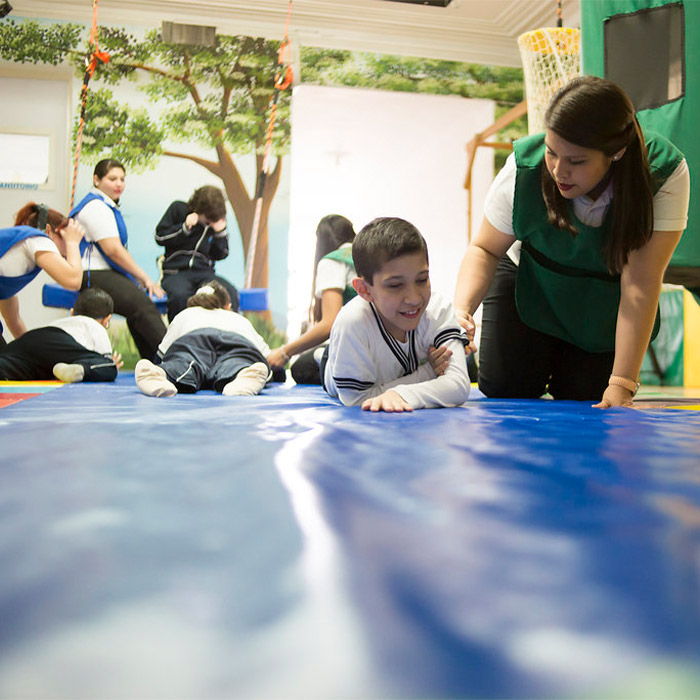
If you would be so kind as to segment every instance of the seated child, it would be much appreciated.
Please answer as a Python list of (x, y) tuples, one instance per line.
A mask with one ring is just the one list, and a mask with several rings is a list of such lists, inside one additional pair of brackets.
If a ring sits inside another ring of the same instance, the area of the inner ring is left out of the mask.
[(358, 295), (342, 308), (335, 319), (328, 349), (322, 369), (325, 390), (346, 405), (362, 405), (362, 410), (407, 411), (420, 408), (461, 406), (469, 396), (470, 384), (464, 354), (467, 340), (457, 321), (452, 304), (431, 293), (426, 242), (416, 228), (408, 222), (397, 218), (380, 218), (368, 223), (354, 239), (352, 253), (357, 277), (352, 281)]
[(111, 342), (106, 330), (113, 311), (113, 301), (110, 295), (102, 289), (92, 287), (84, 290), (78, 296), (70, 316), (56, 320), (46, 326), (25, 332), (19, 337), (0, 349), (0, 379), (21, 381), (32, 380), (44, 380), (56, 378), (64, 382), (95, 382), (114, 381), (121, 363), (120, 355), (112, 352)]
[(148, 396), (167, 397), (180, 393), (194, 393), (201, 389), (212, 389), (226, 396), (258, 394), (266, 384), (271, 371), (265, 359), (271, 350), (246, 318), (232, 310), (230, 296), (221, 283), (212, 279), (187, 300), (187, 307), (175, 316), (158, 348), (158, 357), (163, 359), (159, 366), (145, 359), (140, 360), (135, 367), (135, 380), (140, 391)]

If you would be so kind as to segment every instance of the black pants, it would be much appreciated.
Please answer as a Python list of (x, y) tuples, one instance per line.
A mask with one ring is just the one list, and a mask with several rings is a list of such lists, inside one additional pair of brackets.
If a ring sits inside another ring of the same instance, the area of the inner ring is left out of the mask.
[(319, 363), (314, 359), (314, 354), (317, 349), (317, 347), (300, 355), (292, 365), (290, 369), (292, 377), (297, 384), (301, 384), (322, 385)]
[(207, 328), (188, 333), (177, 340), (167, 350), (160, 365), (165, 371), (169, 379), (177, 388), (179, 393), (194, 393), (201, 389), (213, 389), (221, 394), (225, 385), (234, 379), (241, 369), (260, 362), (267, 365), (265, 358), (246, 338), (236, 333)]
[(478, 381), (480, 390), (487, 396), (493, 398), (537, 398), (548, 392), (556, 399), (583, 400), (600, 400), (607, 386), (614, 359), (614, 352), (592, 353), (552, 336), (530, 328), (520, 320), (515, 303), (515, 279), (518, 268), (505, 256), (500, 262), (488, 293), (484, 299), (479, 359)]
[[(112, 296), (114, 303), (114, 312), (125, 317), (130, 332), (141, 357), (153, 361), (159, 344), (166, 332), (166, 328), (158, 309), (145, 292), (124, 275), (112, 270), (93, 270), (89, 272), (90, 286), (101, 288)], [(88, 273), (84, 272), (82, 290), (88, 287)]]
[(217, 281), (226, 288), (231, 298), (232, 310), (239, 311), (239, 296), (236, 287), (223, 278), (216, 275), (213, 270), (201, 270), (187, 269), (174, 272), (164, 271), (162, 285), (168, 296), (168, 317), (170, 321), (181, 311), (186, 307), (187, 299), (195, 293), (199, 287), (213, 280)]
[(55, 379), (51, 368), (58, 362), (83, 365), (85, 372), (83, 381), (92, 382), (114, 381), (117, 375), (117, 368), (112, 359), (89, 350), (80, 344), (68, 333), (58, 327), (44, 327), (28, 331), (8, 344), (0, 347), (0, 379), (20, 381)]

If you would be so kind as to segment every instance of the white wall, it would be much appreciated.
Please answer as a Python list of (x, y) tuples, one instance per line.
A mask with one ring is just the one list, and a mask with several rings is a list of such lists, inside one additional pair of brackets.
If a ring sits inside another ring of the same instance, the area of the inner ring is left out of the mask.
[[(429, 250), (432, 287), (436, 291), (452, 299), (458, 267), (467, 244), (467, 193), (463, 186), (466, 173), (466, 142), (494, 121), (494, 103), (490, 100), (361, 89), (301, 85), (294, 89), (292, 104), (292, 130), (288, 300), (289, 308), (288, 334), (294, 338), (308, 313), (317, 222), (325, 215), (333, 213), (344, 215), (352, 221), (357, 232), (372, 219), (379, 216), (399, 216), (412, 222), (426, 238)], [(482, 202), (493, 176), (493, 154), (491, 149), (479, 149), (473, 172), (473, 231), (477, 228), (482, 212)]]
[[(42, 202), (62, 212), (67, 212), (70, 195), (70, 177), (72, 170), (70, 159), (70, 118), (72, 99), (72, 75), (68, 72), (56, 70), (49, 77), (45, 72), (29, 69), (25, 70), (12, 65), (12, 77), (0, 67), (0, 131), (10, 132), (51, 134), (51, 171), (48, 185), (30, 189), (10, 189), (0, 186), (0, 227), (13, 226), (15, 213), (29, 201)], [(41, 292), (44, 282), (52, 280), (42, 271), (39, 276), (19, 293), (21, 314), (28, 328), (37, 327), (66, 314), (63, 310), (45, 308), (41, 302)], [(9, 341), (12, 335), (5, 329), (3, 336)]]

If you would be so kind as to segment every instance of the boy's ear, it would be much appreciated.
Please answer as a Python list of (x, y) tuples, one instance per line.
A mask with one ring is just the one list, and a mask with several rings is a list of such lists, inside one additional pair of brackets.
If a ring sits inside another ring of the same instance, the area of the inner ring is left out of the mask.
[(352, 282), (353, 286), (360, 297), (366, 301), (370, 302), (373, 301), (372, 290), (371, 286), (361, 277), (355, 277)]
[(100, 324), (104, 326), (103, 327), (107, 328), (109, 324), (112, 314), (108, 314), (108, 315), (99, 320)]

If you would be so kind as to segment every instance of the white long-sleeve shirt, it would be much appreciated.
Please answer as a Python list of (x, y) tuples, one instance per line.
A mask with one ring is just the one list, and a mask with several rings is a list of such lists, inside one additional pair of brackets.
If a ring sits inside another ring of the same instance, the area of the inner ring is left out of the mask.
[[(452, 305), (434, 293), (416, 329), (406, 334), (406, 342), (399, 342), (386, 329), (374, 305), (356, 296), (342, 308), (335, 320), (331, 334), (328, 361), (325, 369), (324, 384), (329, 395), (339, 398), (344, 405), (357, 405), (390, 389), (395, 390), (413, 409), (459, 406), (467, 400), (470, 388), (463, 342), (464, 335), (456, 319)], [(427, 358), (430, 346), (439, 347), (443, 345), (453, 352), (445, 374), (437, 378)]]

